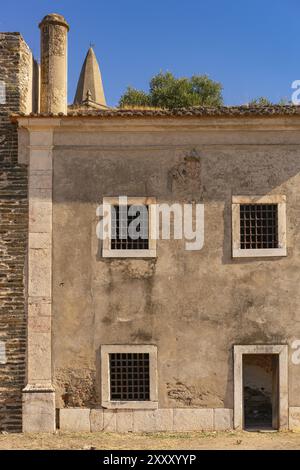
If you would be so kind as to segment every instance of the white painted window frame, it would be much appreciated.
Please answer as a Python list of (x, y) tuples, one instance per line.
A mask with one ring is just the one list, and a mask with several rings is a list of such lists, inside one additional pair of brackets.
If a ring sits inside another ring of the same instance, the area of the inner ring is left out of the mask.
[[(158, 409), (158, 391), (157, 368), (157, 346), (153, 345), (101, 345), (101, 404), (103, 408), (114, 409)], [(110, 399), (110, 379), (109, 356), (110, 353), (149, 353), (149, 359), (150, 389), (150, 400), (144, 401), (115, 401)]]
[[(154, 236), (156, 233), (156, 198), (152, 197), (127, 197), (127, 205), (143, 205), (148, 206), (149, 224), (148, 223), (149, 239), (149, 249), (131, 250), (121, 250), (111, 249), (111, 236), (105, 236), (105, 227), (103, 227), (103, 248), (102, 253), (103, 257), (114, 258), (139, 258), (156, 257), (156, 237)], [(111, 222), (111, 206), (120, 205), (119, 197), (103, 197), (103, 206), (109, 211), (109, 219)]]
[[(232, 254), (233, 258), (254, 257), (280, 257), (287, 256), (286, 227), (286, 195), (267, 195), (265, 196), (232, 196)], [(277, 204), (278, 208), (278, 248), (262, 249), (240, 249), (240, 204)]]

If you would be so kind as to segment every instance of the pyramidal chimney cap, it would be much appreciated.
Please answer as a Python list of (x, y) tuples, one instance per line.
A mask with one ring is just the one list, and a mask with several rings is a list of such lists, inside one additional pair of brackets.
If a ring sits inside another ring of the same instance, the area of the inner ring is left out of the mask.
[(45, 24), (54, 24), (64, 26), (66, 27), (69, 32), (70, 27), (66, 20), (62, 15), (56, 13), (52, 13), (45, 16), (39, 24), (39, 28), (40, 28)]
[(85, 58), (81, 71), (73, 104), (75, 105), (88, 104), (86, 105), (92, 104), (95, 106), (102, 107), (106, 108), (107, 107), (104, 93), (101, 74), (98, 62), (96, 56), (92, 47), (90, 47)]

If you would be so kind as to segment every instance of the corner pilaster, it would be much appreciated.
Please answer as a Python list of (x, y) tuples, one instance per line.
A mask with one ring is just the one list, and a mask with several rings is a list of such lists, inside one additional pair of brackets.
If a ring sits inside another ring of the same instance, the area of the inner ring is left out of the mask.
[(52, 383), (51, 336), (52, 292), (52, 164), (53, 142), (53, 127), (47, 128), (40, 128), (28, 127), (30, 137), (28, 182), (29, 192), (28, 196), (29, 204), (28, 266), (27, 301), (28, 314), (27, 319), (27, 384), (23, 392), (23, 432), (55, 432), (55, 395)]

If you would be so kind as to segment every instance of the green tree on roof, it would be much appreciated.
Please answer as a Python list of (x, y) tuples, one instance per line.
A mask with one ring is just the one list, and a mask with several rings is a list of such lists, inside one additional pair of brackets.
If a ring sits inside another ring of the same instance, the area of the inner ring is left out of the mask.
[(168, 72), (165, 73), (161, 72), (151, 79), (148, 92), (129, 87), (121, 97), (119, 103), (119, 107), (151, 107), (171, 109), (184, 107), (197, 106), (219, 106), (223, 104), (222, 89), (222, 85), (211, 79), (206, 75), (194, 75), (189, 78), (176, 78), (172, 73)]

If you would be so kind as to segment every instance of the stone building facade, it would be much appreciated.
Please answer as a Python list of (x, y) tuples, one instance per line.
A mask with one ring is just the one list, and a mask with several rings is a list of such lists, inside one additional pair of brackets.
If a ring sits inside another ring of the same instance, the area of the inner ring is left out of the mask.
[[(300, 308), (299, 277), (300, 253), (299, 249), (300, 111), (296, 106), (197, 108), (170, 111), (155, 109), (111, 109), (105, 102), (101, 74), (93, 51), (89, 50), (81, 72), (74, 105), (67, 106), (67, 22), (60, 15), (47, 15), (40, 25), (42, 37), (41, 85), (34, 81), (33, 91), (42, 97), (30, 102), (28, 107), (4, 108), (7, 129), (18, 130), (18, 163), (16, 143), (14, 156), (9, 162), (12, 174), (28, 175), (28, 216), (25, 178), (21, 190), (13, 184), (2, 206), (10, 219), (1, 232), (1, 244), (15, 249), (17, 242), (18, 269), (14, 259), (6, 265), (1, 259), (1, 292), (13, 305), (5, 310), (1, 319), (8, 360), (0, 366), (0, 399), (9, 403), (2, 411), (3, 423), (19, 422), (19, 402), (23, 390), (23, 431), (54, 431), (56, 427), (71, 431), (179, 431), (254, 428), (295, 429), (300, 427), (300, 389), (299, 360), (300, 330), (298, 315)], [(158, 204), (201, 206), (204, 210), (204, 244), (194, 250), (186, 250), (186, 240), (175, 238), (154, 240), (150, 234)], [(119, 196), (127, 196), (125, 207), (127, 225), (130, 207), (147, 206), (147, 233), (142, 241), (102, 239), (99, 235), (100, 205), (106, 203), (112, 223), (121, 224), (122, 210)], [(12, 200), (21, 213), (7, 211)], [(13, 384), (13, 395), (5, 381), (8, 373)], [(22, 80), (18, 75), (18, 87), (23, 90)], [(25, 357), (25, 329), (27, 333), (26, 362)], [(1, 48), (0, 66), (4, 60)]]

